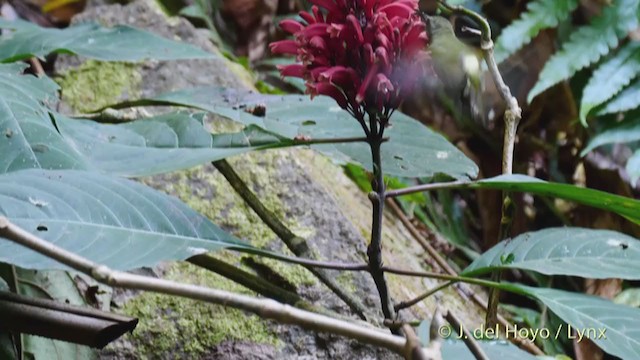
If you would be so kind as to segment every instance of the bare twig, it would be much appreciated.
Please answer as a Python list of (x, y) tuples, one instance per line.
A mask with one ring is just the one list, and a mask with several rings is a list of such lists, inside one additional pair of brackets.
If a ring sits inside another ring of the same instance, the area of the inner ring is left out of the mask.
[[(396, 214), (399, 219), (416, 240), (436, 263), (449, 275), (457, 276), (457, 273), (435, 249), (423, 237), (413, 224), (412, 224), (393, 199), (388, 199), (387, 203)], [(520, 337), (509, 337), (509, 340), (522, 348), (535, 355), (544, 355), (544, 352), (538, 348), (535, 344), (528, 339)], [(464, 284), (459, 284), (455, 287), (461, 292), (464, 291), (464, 296), (470, 296), (475, 303), (481, 307), (486, 309), (488, 305), (486, 300), (474, 292)], [(498, 313), (498, 320), (505, 329), (514, 328), (503, 316)]]
[[(277, 218), (277, 216), (267, 209), (252, 191), (248, 187), (226, 160), (220, 160), (212, 163), (220, 172), (239, 195), (253, 210), (262, 220), (285, 244), (296, 256), (310, 258), (314, 256), (306, 240), (296, 235)], [(302, 264), (333, 292), (348, 305), (351, 310), (363, 319), (367, 319), (367, 310), (357, 298), (342, 288), (331, 274), (308, 264)]]
[(368, 271), (369, 267), (367, 263), (349, 263), (325, 261), (316, 260), (294, 256), (289, 256), (272, 252), (264, 251), (260, 249), (247, 247), (237, 247), (231, 246), (226, 249), (245, 253), (257, 255), (278, 260), (284, 262), (301, 265), (308, 268), (325, 269), (348, 271)]
[[(366, 325), (362, 325), (336, 319), (306, 311), (282, 304), (270, 299), (261, 299), (205, 287), (179, 283), (171, 281), (112, 270), (104, 265), (97, 264), (81, 256), (61, 248), (30, 233), (9, 222), (6, 218), (0, 216), (0, 237), (5, 238), (57, 261), (67, 266), (90, 276), (96, 280), (109, 286), (149, 291), (183, 297), (231, 307), (254, 313), (264, 318), (272, 319), (282, 323), (297, 325), (309, 330), (333, 333), (361, 341), (365, 343), (386, 348), (400, 354), (404, 354), (406, 341), (404, 338), (387, 333)], [(427, 354), (427, 356), (433, 356), (438, 354)]]
[(449, 323), (453, 326), (456, 331), (458, 331), (460, 336), (467, 347), (475, 357), (478, 360), (490, 360), (486, 354), (474, 337), (462, 323), (455, 315), (454, 313), (449, 310), (445, 317)]
[(428, 191), (445, 189), (460, 188), (473, 184), (472, 182), (468, 181), (464, 181), (460, 180), (462, 181), (458, 181), (439, 183), (434, 183), (418, 185), (400, 189), (386, 191), (385, 198), (392, 198), (404, 195), (420, 192), (424, 192)]
[(45, 72), (39, 59), (35, 57), (32, 57), (28, 60), (35, 74), (39, 77), (45, 75)]
[(446, 288), (455, 283), (455, 281), (448, 281), (429, 290), (411, 300), (401, 302), (395, 305), (395, 309), (397, 312), (404, 309), (411, 307), (427, 298), (432, 295)]

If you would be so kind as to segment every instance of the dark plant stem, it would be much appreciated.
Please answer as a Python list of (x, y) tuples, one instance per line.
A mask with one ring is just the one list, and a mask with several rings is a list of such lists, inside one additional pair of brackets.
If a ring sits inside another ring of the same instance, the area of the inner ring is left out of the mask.
[(367, 251), (369, 263), (369, 271), (376, 285), (380, 297), (382, 310), (385, 319), (393, 319), (395, 315), (387, 284), (384, 275), (382, 256), (382, 228), (383, 224), (385, 191), (384, 177), (382, 169), (381, 152), (383, 126), (378, 132), (378, 119), (376, 114), (369, 113), (371, 136), (369, 142), (371, 150), (373, 165), (373, 169), (372, 192), (369, 197), (372, 203), (372, 219), (371, 240)]
[[(220, 172), (239, 195), (252, 209), (261, 219), (285, 244), (296, 256), (311, 258), (313, 253), (305, 239), (297, 236), (282, 223), (273, 212), (266, 208), (258, 198), (248, 187), (226, 160), (220, 160), (212, 163)], [(361, 302), (353, 295), (349, 293), (340, 286), (332, 275), (321, 269), (314, 268), (313, 266), (303, 265), (343, 301), (348, 305), (350, 309), (362, 319), (367, 320), (367, 310)]]
[(297, 306), (297, 304), (304, 301), (302, 298), (295, 293), (283, 289), (264, 279), (225, 262), (210, 255), (202, 254), (186, 259), (189, 263), (216, 273), (237, 283), (244, 286), (253, 291), (259, 294), (289, 305)]

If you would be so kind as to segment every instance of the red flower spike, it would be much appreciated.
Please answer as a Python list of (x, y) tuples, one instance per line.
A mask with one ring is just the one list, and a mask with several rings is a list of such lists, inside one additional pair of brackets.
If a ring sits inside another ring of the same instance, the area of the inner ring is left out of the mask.
[(285, 20), (279, 24), (283, 30), (295, 36), (295, 40), (285, 40), (270, 44), (272, 53), (296, 55), (297, 64), (279, 67), (282, 76), (302, 77), (306, 82), (307, 91), (311, 96), (326, 95), (335, 99), (340, 107), (359, 117), (371, 111), (388, 112), (396, 108), (428, 69), (424, 66), (428, 41), (424, 25), (415, 12), (418, 7), (418, 0), (310, 0), (314, 5), (310, 12), (300, 12), (303, 21)]

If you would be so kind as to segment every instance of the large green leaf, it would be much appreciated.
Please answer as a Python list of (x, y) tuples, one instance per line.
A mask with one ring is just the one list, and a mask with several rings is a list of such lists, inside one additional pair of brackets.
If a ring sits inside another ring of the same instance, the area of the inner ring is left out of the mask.
[[(546, 288), (536, 288), (519, 285), (510, 284), (511, 287), (534, 297), (543, 303), (554, 313), (570, 325), (574, 331), (570, 338), (578, 339), (578, 332), (582, 332), (583, 340), (588, 336), (595, 343), (606, 352), (622, 359), (640, 359), (640, 309), (616, 304), (608, 300), (594, 296)], [(556, 329), (549, 329), (553, 331), (564, 332), (564, 334), (570, 334), (568, 326)]]
[[(477, 340), (478, 343), (489, 359), (511, 359), (534, 360), (537, 358), (507, 341), (501, 340), (486, 341), (485, 340)], [(458, 333), (459, 329), (450, 329), (450, 333), (448, 330), (444, 334), (452, 334), (443, 342), (441, 350), (443, 360), (472, 360), (477, 359), (469, 350), (465, 343), (460, 339)], [(430, 341), (430, 323), (424, 320), (417, 329), (417, 334), (422, 344), (427, 345)], [(483, 330), (480, 328), (476, 329), (467, 329), (473, 333), (474, 330)], [(475, 335), (479, 335), (477, 331)]]
[(42, 103), (56, 101), (57, 84), (45, 77), (39, 78), (29, 75), (19, 75), (26, 66), (22, 64), (0, 64), (0, 155), (0, 174), (27, 168), (68, 168), (85, 169), (90, 167), (75, 150), (66, 143), (55, 129), (48, 115), (48, 110)]
[[(324, 139), (354, 137), (363, 137), (364, 133), (359, 124), (345, 111), (340, 108), (332, 99), (322, 96), (311, 100), (306, 96), (291, 95), (287, 96), (275, 95), (264, 95), (214, 87), (204, 87), (168, 93), (145, 99), (114, 105), (115, 109), (131, 106), (172, 105), (193, 107), (209, 111), (246, 125), (255, 125), (286, 138), (293, 139), (300, 136), (315, 139)], [(430, 177), (437, 173), (443, 173), (455, 178), (475, 177), (478, 170), (476, 165), (443, 137), (406, 115), (396, 111), (391, 119), (391, 125), (384, 134), (390, 139), (382, 145), (383, 171), (388, 175), (403, 177)], [(346, 143), (337, 145), (314, 145), (316, 149), (345, 161), (356, 162), (371, 170), (371, 155), (367, 143)], [(261, 113), (254, 110), (264, 108), (264, 115), (256, 116)]]
[(540, 31), (544, 29), (558, 26), (559, 22), (565, 19), (577, 8), (578, 0), (538, 0), (527, 3), (527, 11), (522, 14), (520, 18), (504, 29), (497, 40), (495, 48), (495, 59), (499, 63), (531, 41)]
[(72, 26), (65, 29), (45, 28), (21, 21), (8, 21), (0, 19), (0, 28), (8, 28), (15, 29), (14, 33), (0, 38), (0, 62), (7, 62), (19, 60), (34, 56), (42, 58), (49, 53), (56, 52), (72, 53), (99, 60), (110, 61), (141, 61), (147, 59), (168, 60), (198, 58), (212, 58), (213, 55), (194, 46), (166, 39), (145, 31), (126, 26), (118, 26), (111, 28), (106, 28), (93, 23), (84, 23)]
[(606, 61), (594, 71), (593, 75), (584, 89), (580, 107), (580, 120), (586, 127), (587, 115), (592, 109), (602, 104), (617, 94), (635, 78), (640, 74), (640, 42), (631, 42), (622, 48), (617, 54)]
[(594, 17), (589, 25), (581, 27), (572, 33), (569, 39), (562, 47), (545, 65), (534, 88), (529, 92), (528, 99), (529, 103), (540, 93), (561, 81), (567, 79), (583, 68), (597, 61), (618, 45), (619, 39), (638, 26), (638, 10), (639, 0), (617, 0), (610, 5), (604, 6), (601, 15)]
[(511, 268), (530, 270), (549, 275), (566, 275), (600, 279), (609, 278), (619, 278), (633, 280), (640, 280), (640, 241), (629, 236), (614, 231), (577, 228), (551, 228), (538, 231), (526, 233), (509, 240), (503, 241), (484, 253), (464, 270), (460, 275), (467, 276), (475, 276), (486, 273), (496, 269)]
[(638, 79), (621, 92), (603, 107), (598, 111), (598, 115), (608, 114), (622, 112), (634, 109), (640, 106), (640, 79)]
[[(178, 200), (135, 182), (120, 178), (108, 177), (94, 172), (74, 171), (21, 170), (0, 176), (0, 215), (5, 216), (19, 226), (61, 247), (99, 263), (118, 269), (127, 269), (153, 265), (162, 260), (184, 259), (207, 250), (213, 250), (231, 246), (248, 247), (220, 229), (204, 217), (189, 208)], [(7, 240), (0, 242), (0, 261), (31, 269), (59, 269), (64, 267), (54, 261)]]
[(88, 120), (74, 120), (55, 114), (57, 126), (64, 138), (85, 157), (95, 167), (110, 174), (125, 176), (144, 176), (188, 168), (204, 163), (253, 150), (282, 146), (290, 146), (292, 141), (267, 132), (256, 126), (251, 125), (238, 132), (221, 134), (212, 134), (203, 127), (203, 114), (173, 113), (122, 124), (103, 124)]
[(573, 185), (548, 182), (535, 178), (523, 175), (502, 175), (493, 178), (481, 180), (470, 185), (473, 188), (479, 188), (503, 190), (532, 193), (538, 195), (555, 197), (569, 200), (616, 213), (636, 223), (640, 224), (640, 201), (630, 198), (592, 189), (578, 187)]
[(640, 119), (628, 119), (623, 122), (617, 123), (603, 130), (591, 139), (585, 148), (581, 151), (581, 156), (584, 156), (594, 149), (600, 146), (617, 143), (626, 143), (640, 140)]

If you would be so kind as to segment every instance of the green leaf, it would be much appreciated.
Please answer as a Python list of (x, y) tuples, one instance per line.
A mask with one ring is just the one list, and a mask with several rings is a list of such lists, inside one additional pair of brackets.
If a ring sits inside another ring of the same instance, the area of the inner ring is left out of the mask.
[[(478, 343), (489, 359), (515, 359), (534, 360), (537, 358), (507, 341), (490, 341), (478, 340)], [(447, 360), (451, 359), (462, 360), (474, 360), (475, 358), (462, 340), (458, 339), (457, 329), (448, 328), (451, 330), (451, 336), (443, 341), (441, 350), (443, 359)], [(430, 325), (428, 321), (422, 321), (417, 330), (417, 334), (422, 344), (426, 345), (430, 343), (429, 329)], [(473, 329), (468, 329), (473, 333)]]
[(49, 117), (47, 108), (42, 105), (56, 100), (57, 85), (47, 77), (37, 78), (30, 75), (19, 75), (26, 66), (22, 64), (0, 64), (0, 155), (0, 174), (27, 168), (68, 168), (85, 169), (90, 167), (75, 150), (66, 143), (55, 129)]
[(503, 175), (473, 183), (467, 186), (472, 188), (506, 190), (521, 192), (527, 192), (543, 196), (548, 196), (570, 200), (582, 204), (617, 213), (631, 221), (640, 224), (640, 201), (630, 198), (592, 189), (578, 187), (573, 185), (548, 182), (535, 178), (523, 175)]
[[(582, 332), (584, 341), (587, 336), (602, 349), (606, 352), (622, 359), (640, 359), (640, 351), (640, 309), (616, 304), (608, 300), (594, 296), (546, 288), (534, 288), (521, 285), (509, 284), (516, 289), (523, 290), (543, 303), (553, 312), (571, 326), (573, 330)], [(571, 334), (569, 327), (560, 327), (551, 330)], [(578, 340), (578, 333), (574, 331), (570, 337)], [(600, 335), (604, 329), (604, 338)]]
[(0, 28), (16, 29), (14, 33), (0, 38), (0, 62), (10, 62), (28, 58), (34, 56), (41, 58), (52, 52), (61, 52), (72, 53), (94, 59), (106, 61), (140, 61), (148, 59), (167, 60), (204, 58), (213, 58), (211, 54), (191, 45), (166, 39), (145, 31), (126, 26), (118, 26), (110, 28), (106, 28), (93, 23), (84, 23), (72, 26), (65, 29), (45, 28), (21, 21), (8, 21), (0, 19)]
[(528, 103), (540, 93), (561, 81), (569, 78), (578, 71), (597, 61), (618, 45), (620, 38), (626, 36), (628, 32), (638, 26), (638, 8), (639, 0), (617, 0), (611, 5), (604, 7), (601, 15), (594, 17), (589, 25), (581, 27), (572, 33), (568, 41), (562, 45), (562, 49), (552, 56), (550, 60), (546, 63), (539, 77), (538, 81), (528, 95)]
[(640, 72), (640, 42), (631, 42), (625, 46), (615, 55), (606, 61), (595, 70), (591, 78), (584, 89), (580, 107), (580, 120), (585, 127), (587, 125), (586, 118), (589, 112), (594, 108), (602, 104), (617, 94), (636, 77)]
[[(598, 279), (615, 278), (634, 280), (640, 279), (640, 241), (632, 237), (614, 231), (577, 228), (551, 228), (533, 232), (529, 232), (501, 242), (483, 254), (465, 269), (460, 275), (465, 276), (476, 276), (490, 272), (494, 270), (511, 268), (535, 271), (547, 275), (564, 275)], [(504, 257), (509, 257), (511, 261), (503, 261)]]
[(626, 169), (627, 173), (628, 173), (630, 178), (631, 184), (635, 184), (640, 177), (640, 148), (627, 160)]
[(620, 143), (626, 143), (640, 140), (640, 119), (630, 119), (613, 125), (607, 128), (592, 138), (585, 148), (581, 151), (581, 156), (584, 156), (597, 147), (609, 144)]
[(531, 41), (543, 29), (555, 27), (575, 10), (578, 4), (578, 0), (538, 0), (527, 3), (527, 11), (522, 13), (521, 17), (504, 29), (497, 40), (495, 48), (495, 59), (499, 63)]
[(95, 167), (110, 174), (132, 177), (144, 176), (188, 168), (204, 163), (218, 160), (234, 155), (254, 150), (291, 145), (292, 141), (267, 132), (258, 127), (250, 125), (237, 133), (212, 134), (204, 128), (203, 122), (204, 114), (171, 113), (163, 115), (122, 124), (103, 124), (88, 120), (75, 120), (56, 114), (55, 118), (60, 132), (73, 148), (77, 149)]
[[(525, 351), (520, 349), (508, 341), (478, 341), (478, 343), (489, 359), (509, 359), (536, 360), (537, 358)], [(443, 343), (441, 351), (442, 351), (442, 359), (449, 360), (473, 360), (477, 358), (472, 354), (463, 341), (446, 340)]]
[[(5, 216), (19, 226), (63, 248), (94, 261), (118, 269), (130, 269), (145, 266), (151, 266), (162, 260), (183, 259), (206, 251), (229, 247), (248, 247), (176, 199), (138, 183), (120, 178), (104, 176), (97, 173), (71, 170), (61, 171), (24, 170), (0, 175), (0, 216)], [(4, 240), (0, 244), (0, 261), (31, 269), (64, 269), (65, 267), (54, 261), (14, 243)]]
[[(209, 111), (246, 125), (256, 125), (270, 132), (289, 139), (302, 136), (314, 139), (326, 139), (363, 137), (364, 133), (358, 122), (342, 109), (331, 98), (320, 96), (311, 101), (308, 96), (288, 95), (265, 95), (215, 87), (204, 87), (163, 94), (150, 98), (113, 105), (110, 108), (121, 108), (133, 106), (168, 105), (193, 107)], [(437, 173), (442, 173), (455, 178), (475, 177), (478, 170), (476, 165), (443, 137), (410, 117), (396, 111), (391, 119), (391, 125), (384, 133), (390, 139), (382, 145), (383, 172), (387, 175), (402, 177), (430, 177)], [(355, 162), (371, 170), (371, 156), (368, 143), (346, 143), (340, 144), (313, 145), (313, 147), (343, 162)], [(253, 115), (254, 109), (263, 107), (265, 111), (264, 117)]]
[(609, 102), (600, 110), (598, 111), (598, 115), (608, 114), (622, 112), (634, 109), (640, 106), (640, 79), (638, 79), (625, 89), (621, 92)]

